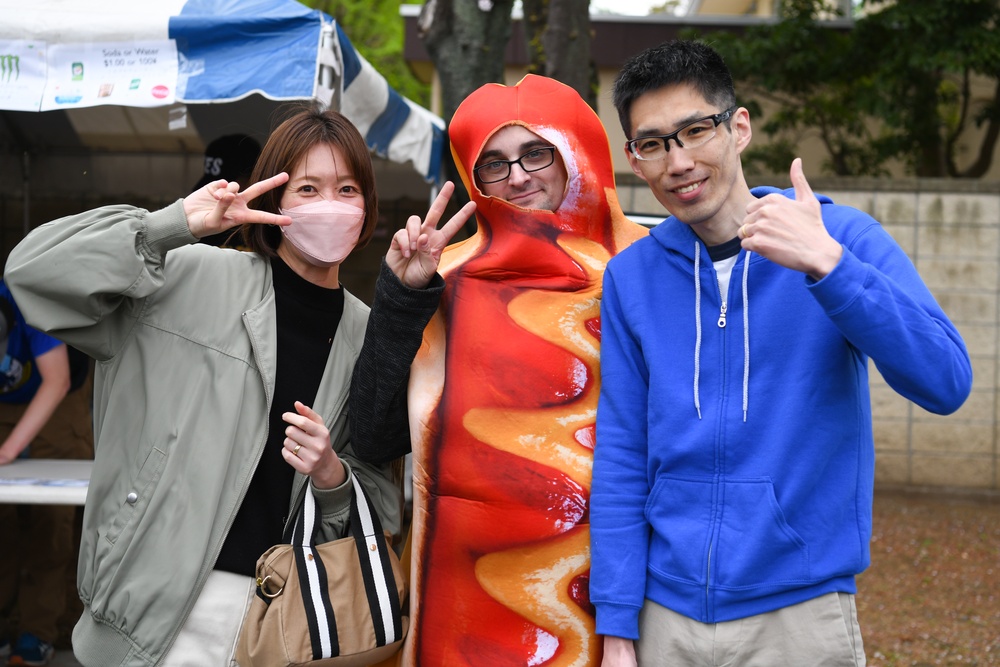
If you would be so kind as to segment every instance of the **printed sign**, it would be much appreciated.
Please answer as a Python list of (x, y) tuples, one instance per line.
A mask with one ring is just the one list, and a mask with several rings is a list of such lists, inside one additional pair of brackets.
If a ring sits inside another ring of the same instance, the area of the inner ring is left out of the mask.
[(55, 44), (48, 46), (48, 74), (40, 110), (65, 109), (109, 104), (138, 107), (162, 106), (174, 103), (176, 94), (178, 62), (176, 45), (173, 40), (105, 43)]
[(46, 78), (46, 46), (44, 42), (21, 40), (0, 40), (0, 108), (21, 111), (39, 111)]

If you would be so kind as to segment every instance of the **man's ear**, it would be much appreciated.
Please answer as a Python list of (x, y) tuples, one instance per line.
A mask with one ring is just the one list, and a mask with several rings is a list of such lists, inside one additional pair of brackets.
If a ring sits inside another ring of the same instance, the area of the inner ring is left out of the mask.
[(637, 176), (645, 182), (648, 182), (646, 178), (640, 169), (639, 164), (640, 161), (625, 147), (626, 156), (630, 167), (635, 175)]
[(740, 107), (734, 114), (731, 121), (731, 125), (734, 136), (737, 153), (740, 154), (749, 144), (752, 138), (752, 132), (749, 111), (744, 107)]

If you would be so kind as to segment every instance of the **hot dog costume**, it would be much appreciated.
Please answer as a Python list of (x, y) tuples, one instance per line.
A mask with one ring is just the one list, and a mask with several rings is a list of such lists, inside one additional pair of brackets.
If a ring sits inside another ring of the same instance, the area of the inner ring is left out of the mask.
[[(625, 218), (617, 202), (608, 137), (597, 116), (572, 88), (548, 78), (528, 75), (514, 87), (488, 83), (469, 96), (457, 109), (449, 129), (453, 153), (468, 192), (477, 204), (478, 232), (445, 250), (439, 269), (447, 284), (438, 310), (425, 330), (423, 343), (412, 368), (409, 390), (410, 425), (413, 436), (414, 508), (410, 548), (411, 628), (399, 664), (432, 667), (532, 665), (581, 667), (600, 664), (601, 652), (589, 598), (589, 499), (599, 378), (599, 305), (603, 272), (608, 259), (647, 231)], [(472, 170), (485, 143), (496, 130), (518, 123), (555, 145), (568, 173), (566, 196), (557, 211), (529, 210), (483, 194), (473, 181)]]

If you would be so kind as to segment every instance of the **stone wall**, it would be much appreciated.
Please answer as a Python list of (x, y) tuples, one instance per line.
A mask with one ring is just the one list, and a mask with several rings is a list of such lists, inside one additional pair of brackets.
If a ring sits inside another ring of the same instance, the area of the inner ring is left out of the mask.
[[(963, 336), (973, 363), (974, 383), (970, 397), (961, 409), (949, 417), (931, 414), (893, 392), (871, 364), (871, 384), (877, 457), (876, 484), (883, 486), (934, 487), (1000, 491), (1000, 447), (998, 443), (998, 367), (1000, 334), (1000, 183), (966, 182), (948, 180), (908, 179), (888, 181), (873, 179), (833, 179), (811, 182), (814, 191), (830, 195), (834, 201), (864, 210), (878, 219), (914, 261), (922, 277)], [(642, 182), (627, 175), (619, 178), (619, 198), (626, 212), (659, 214), (662, 210)]]

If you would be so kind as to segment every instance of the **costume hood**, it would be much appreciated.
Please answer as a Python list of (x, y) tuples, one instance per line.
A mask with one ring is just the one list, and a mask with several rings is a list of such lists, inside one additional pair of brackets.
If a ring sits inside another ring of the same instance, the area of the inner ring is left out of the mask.
[[(542, 225), (585, 236), (608, 246), (612, 226), (626, 221), (617, 201), (611, 155), (607, 134), (597, 115), (572, 88), (553, 79), (529, 74), (514, 86), (486, 84), (468, 96), (458, 108), (449, 127), (453, 155), (471, 199), (477, 203), (477, 217), (481, 232), (502, 233), (506, 224), (525, 226)], [(522, 208), (498, 198), (484, 195), (476, 183), (472, 170), (487, 141), (499, 128), (516, 124), (522, 125), (555, 146), (566, 168), (568, 176), (566, 195), (559, 208), (553, 212)]]

